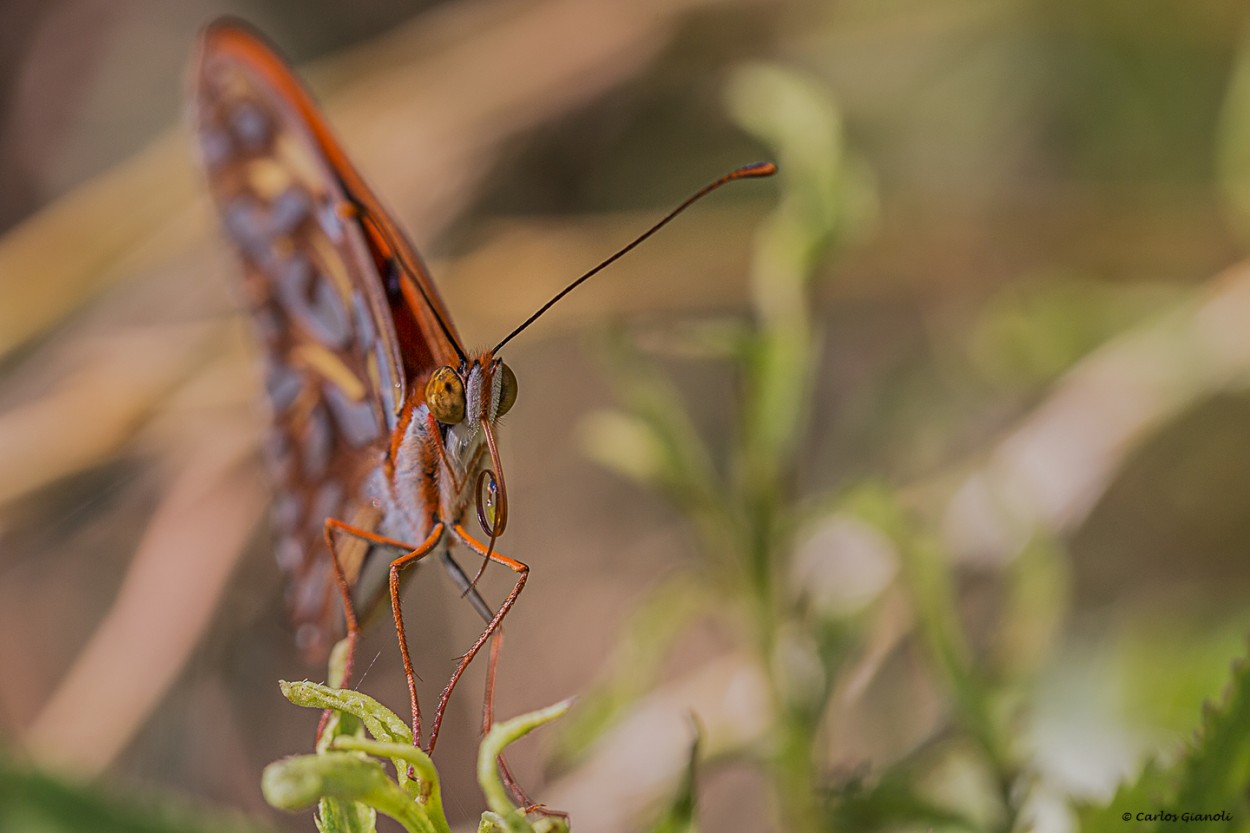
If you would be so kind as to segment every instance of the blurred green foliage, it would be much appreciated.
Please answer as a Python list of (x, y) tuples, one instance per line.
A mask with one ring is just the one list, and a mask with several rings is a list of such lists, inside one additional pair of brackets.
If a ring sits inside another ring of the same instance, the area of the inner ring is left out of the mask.
[(0, 830), (18, 833), (151, 833), (260, 833), (265, 829), (235, 814), (198, 807), (169, 795), (147, 795), (130, 793), (101, 785), (74, 782), (64, 777), (54, 777), (18, 763), (5, 753), (0, 755)]
[(1011, 284), (989, 297), (978, 311), (965, 344), (973, 369), (996, 387), (1011, 390), (1032, 390), (1053, 380), (1115, 334), (1172, 307), (1186, 295), (1178, 288), (1161, 284), (1110, 285), (1093, 280), (1059, 275), (1044, 275)]
[[(815, 282), (827, 260), (862, 237), (876, 214), (872, 178), (846, 147), (839, 114), (826, 89), (800, 74), (772, 66), (751, 66), (730, 83), (729, 106), (740, 126), (776, 152), (781, 172), (780, 206), (758, 231), (751, 274), (752, 319), (678, 324), (661, 344), (670, 354), (728, 365), (736, 379), (729, 443), (718, 446), (698, 433), (689, 403), (666, 372), (663, 357), (647, 353), (631, 335), (617, 332), (605, 351), (621, 408), (588, 418), (582, 436), (588, 453), (608, 467), (666, 496), (688, 521), (698, 543), (697, 564), (666, 579), (636, 617), (615, 673), (584, 705), (565, 733), (563, 755), (574, 760), (638, 697), (656, 683), (662, 658), (683, 627), (699, 619), (713, 619), (757, 665), (770, 690), (766, 736), (753, 748), (718, 750), (730, 758), (754, 762), (770, 785), (779, 829), (798, 831), (945, 830), (1006, 831), (1032, 829), (1040, 812), (1077, 818), (1083, 829), (1124, 828), (1123, 813), (1161, 809), (1232, 813), (1234, 821), (1211, 829), (1245, 830), (1250, 733), (1245, 663), (1238, 663), (1223, 707), (1208, 709), (1200, 733), (1179, 756), (1149, 766), (1106, 804), (1093, 805), (1061, 792), (1036, 744), (1038, 698), (1069, 623), (1073, 577), (1066, 544), (1038, 530), (1002, 571), (992, 625), (972, 628), (962, 608), (961, 580), (928, 512), (917, 511), (917, 500), (874, 477), (843, 482), (836, 491), (804, 490), (797, 475), (806, 461), (822, 332), (812, 312)], [(1186, 291), (1147, 283), (1111, 286), (1076, 280), (1020, 282), (987, 299), (962, 341), (963, 376), (1004, 391), (1035, 392), (1121, 331), (1170, 316), (1191, 301)], [(947, 714), (931, 738), (872, 770), (838, 775), (825, 726), (833, 693), (868, 636), (867, 620), (898, 598), (906, 599), (908, 627)], [(797, 549), (827, 522), (855, 523), (883, 537), (898, 560), (893, 578), (850, 609), (822, 603), (819, 587), (794, 582)], [(1167, 696), (1168, 684), (1150, 690), (1150, 681), (1173, 679), (1174, 701), (1192, 717), (1194, 704), (1212, 691), (1210, 675), (1186, 676), (1229, 654), (1229, 642), (1206, 631), (1148, 643), (1140, 663), (1120, 666), (1128, 688), (1153, 703)], [(1159, 81), (1153, 69), (1126, 55), (1125, 69)], [(1243, 136), (1234, 108), (1226, 118), (1230, 138)], [(1230, 173), (1245, 153), (1244, 142), (1225, 158)], [(1186, 652), (1187, 637), (1210, 649)]]

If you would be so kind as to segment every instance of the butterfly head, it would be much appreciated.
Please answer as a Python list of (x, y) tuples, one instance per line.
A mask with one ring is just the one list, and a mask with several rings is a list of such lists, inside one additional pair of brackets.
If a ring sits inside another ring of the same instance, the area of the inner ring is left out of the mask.
[(474, 490), (478, 519), (484, 531), (492, 540), (502, 534), (507, 522), (507, 506), (506, 489), (493, 429), (497, 420), (511, 409), (517, 397), (517, 380), (512, 370), (500, 359), (488, 352), (457, 367), (443, 366), (432, 373), (425, 387), (425, 402), (434, 418), (444, 427), (444, 447), (452, 458), (465, 461), (466, 467), (471, 459), (476, 459), (480, 440), (484, 440), (490, 459), (490, 467), (482, 466), (476, 474)]
[(517, 393), (517, 380), (512, 370), (499, 359), (487, 354), (459, 368), (444, 366), (437, 369), (431, 374), (425, 389), (425, 401), (434, 417), (442, 424), (451, 427), (463, 424), (477, 426), (484, 420), (492, 424), (513, 406)]

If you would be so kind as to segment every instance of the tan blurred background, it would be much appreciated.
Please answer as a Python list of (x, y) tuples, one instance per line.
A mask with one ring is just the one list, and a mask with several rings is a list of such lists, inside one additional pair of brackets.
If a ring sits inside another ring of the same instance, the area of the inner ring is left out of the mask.
[[(799, 497), (822, 496), (866, 479), (888, 482), (921, 506), (950, 545), (972, 634), (986, 640), (1020, 541), (1043, 534), (1063, 552), (1030, 695), (1028, 742), (1055, 795), (1098, 796), (1193, 727), (1201, 699), (1216, 694), (1247, 623), (1250, 462), (1245, 242), (1250, 225), (1237, 210), (1236, 121), (1227, 116), (1246, 19), (1240, 3), (904, 2), (494, 0), (436, 3), (8, 2), (0, 6), (0, 653), (0, 718), (11, 753), (122, 788), (161, 789), (245, 811), (280, 829), (311, 830), (311, 820), (269, 811), (258, 792), (259, 770), (272, 759), (309, 748), (317, 718), (282, 701), (276, 679), (321, 678), (294, 653), (263, 518), (268, 493), (251, 447), (262, 418), (247, 332), (231, 313), (234, 264), (213, 223), (183, 115), (183, 84), (198, 27), (226, 12), (260, 27), (299, 67), (359, 165), (426, 255), (466, 341), (486, 345), (708, 178), (768, 154), (725, 116), (723, 85), (733, 67), (756, 60), (806, 73), (841, 110), (846, 141), (875, 181), (876, 221), (821, 275), (816, 316), (825, 332), (806, 456), (795, 478)], [(773, 207), (775, 186), (750, 182), (718, 195), (570, 299), (507, 349), (521, 392), (500, 439), (513, 508), (505, 549), (535, 570), (509, 622), (497, 711), (509, 716), (585, 691), (608, 671), (623, 621), (664, 577), (691, 566), (691, 537), (672, 507), (588, 461), (577, 439), (586, 415), (613, 402), (598, 355), (603, 328), (621, 320), (650, 327), (691, 316), (747, 315), (751, 233)], [(589, 765), (550, 773), (541, 736), (515, 751), (518, 774), (539, 798), (574, 811), (578, 830), (636, 830), (681, 767), (681, 749), (646, 740), (733, 681), (736, 637), (707, 624), (685, 631), (665, 665), (661, 690), (634, 714), (635, 737), (608, 737)], [(917, 686), (912, 656), (885, 635), (886, 645), (849, 699), (831, 759), (846, 770), (887, 761), (916, 742), (940, 697)], [(409, 592), (426, 703), (475, 632), (475, 616), (432, 569)], [(700, 795), (706, 830), (760, 830), (774, 824), (766, 789), (750, 762), (731, 760), (706, 772)], [(481, 670), (476, 668), (454, 702), (438, 752), (451, 817), (463, 825), (481, 812), (472, 772)], [(670, 363), (710, 444), (724, 444), (736, 389), (725, 370), (679, 359)], [(364, 647), (365, 689), (402, 712), (402, 679), (392, 634), (380, 627)], [(841, 540), (817, 522), (802, 535), (809, 549)], [(487, 596), (500, 598), (509, 577), (491, 574)]]

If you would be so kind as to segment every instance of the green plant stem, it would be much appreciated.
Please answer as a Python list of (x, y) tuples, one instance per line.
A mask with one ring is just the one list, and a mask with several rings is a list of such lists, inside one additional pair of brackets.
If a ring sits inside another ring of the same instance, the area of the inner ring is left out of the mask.
[(423, 751), (409, 744), (385, 742), (350, 736), (340, 736), (334, 740), (333, 749), (362, 752), (371, 756), (401, 761), (412, 767), (420, 785), (420, 793), (416, 798), (424, 807), (438, 833), (451, 833), (445, 818), (441, 797), (441, 790), (437, 771), (431, 758)]

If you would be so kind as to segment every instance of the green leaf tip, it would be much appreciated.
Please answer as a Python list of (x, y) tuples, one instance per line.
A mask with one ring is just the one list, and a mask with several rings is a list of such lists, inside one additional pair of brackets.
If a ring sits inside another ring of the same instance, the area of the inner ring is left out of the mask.
[(697, 833), (696, 815), (697, 796), (696, 791), (701, 746), (703, 739), (703, 731), (693, 712), (690, 716), (694, 734), (691, 744), (686, 768), (677, 789), (659, 818), (650, 829), (650, 833)]
[[(531, 712), (494, 725), (483, 740), (479, 748), (478, 767), (478, 781), (491, 811), (499, 816), (504, 828), (511, 833), (532, 829), (512, 803), (500, 776), (497, 761), (507, 746), (536, 729), (564, 715), (573, 704), (575, 698), (570, 698), (545, 708)], [(487, 824), (484, 816), (482, 824)]]
[[(1217, 813), (1222, 811), (1232, 814), (1232, 826), (1215, 824), (1205, 828), (1211, 831), (1240, 830), (1250, 807), (1245, 785), (1250, 782), (1250, 672), (1245, 657), (1232, 661), (1229, 683), (1218, 702), (1207, 701), (1202, 707), (1197, 730), (1179, 758), (1168, 764), (1151, 760), (1136, 778), (1121, 784), (1112, 800), (1102, 805), (1084, 805), (1078, 807), (1080, 829), (1092, 833), (1108, 833), (1122, 831), (1123, 812), (1128, 808), (1158, 807)], [(1148, 833), (1161, 833), (1176, 826), (1162, 818), (1137, 828)]]
[(280, 687), (284, 696), (295, 705), (318, 709), (330, 709), (351, 714), (362, 722), (371, 735), (379, 741), (412, 745), (412, 735), (410, 727), (393, 712), (371, 697), (358, 691), (331, 688), (325, 685), (304, 680), (297, 682), (280, 682)]

